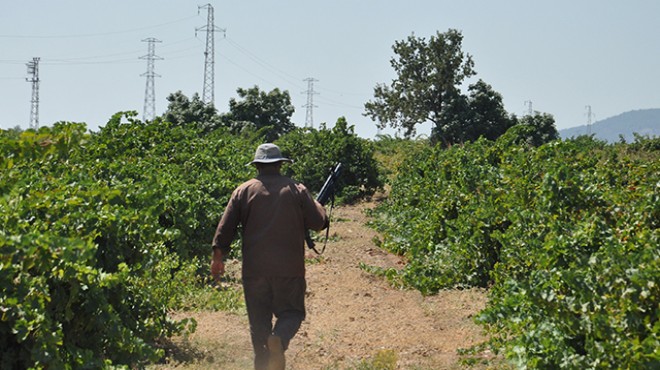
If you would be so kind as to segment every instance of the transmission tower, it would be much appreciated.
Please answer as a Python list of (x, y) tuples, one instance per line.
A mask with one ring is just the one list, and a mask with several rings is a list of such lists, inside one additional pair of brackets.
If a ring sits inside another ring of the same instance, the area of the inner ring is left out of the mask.
[(154, 72), (155, 60), (161, 60), (164, 59), (155, 55), (155, 43), (162, 41), (152, 38), (143, 39), (142, 42), (148, 42), (148, 54), (139, 58), (147, 60), (147, 71), (140, 76), (146, 76), (146, 82), (144, 104), (143, 121), (153, 120), (155, 116), (155, 84), (154, 77), (161, 77)]
[(32, 92), (31, 103), (30, 118), (29, 127), (35, 129), (39, 129), (39, 84), (40, 80), (39, 75), (39, 64), (40, 58), (35, 56), (31, 62), (26, 63), (28, 72), (30, 76), (25, 80), (32, 83)]
[(225, 32), (227, 30), (216, 27), (214, 23), (214, 16), (213, 7), (210, 3), (202, 6), (198, 6), (198, 12), (203, 8), (207, 8), (207, 24), (202, 27), (196, 28), (196, 36), (198, 31), (206, 31), (206, 46), (204, 54), (205, 56), (204, 79), (204, 83), (202, 97), (202, 102), (214, 104), (214, 32)]
[(587, 111), (586, 116), (587, 114), (587, 135), (591, 135), (591, 130), (592, 120), (593, 116), (592, 109), (591, 105), (586, 105), (585, 108)]
[(531, 100), (528, 100), (524, 102), (525, 106), (527, 107), (526, 111), (526, 115), (530, 115), (529, 116), (533, 115), (532, 102)]
[(311, 78), (304, 79), (307, 83), (308, 88), (306, 92), (307, 96), (307, 102), (304, 106), (306, 109), (305, 127), (313, 128), (313, 108), (318, 107), (313, 104), (313, 96), (319, 93), (314, 92), (314, 88), (313, 84), (316, 80), (310, 77)]

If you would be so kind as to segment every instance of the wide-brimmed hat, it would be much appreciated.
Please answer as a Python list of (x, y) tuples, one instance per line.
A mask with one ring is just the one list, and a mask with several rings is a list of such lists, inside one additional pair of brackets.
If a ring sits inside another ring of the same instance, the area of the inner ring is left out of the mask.
[(257, 147), (253, 161), (246, 165), (251, 165), (257, 163), (270, 163), (281, 162), (281, 161), (293, 163), (291, 159), (283, 157), (279, 148), (277, 145), (270, 143), (265, 143), (267, 144), (262, 144)]

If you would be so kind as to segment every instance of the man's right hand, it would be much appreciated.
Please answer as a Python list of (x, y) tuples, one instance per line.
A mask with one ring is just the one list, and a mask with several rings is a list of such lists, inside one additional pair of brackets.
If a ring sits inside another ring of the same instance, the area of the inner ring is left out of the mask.
[(220, 282), (220, 277), (224, 274), (225, 270), (222, 253), (218, 248), (214, 249), (211, 264), (211, 274), (213, 278), (216, 282)]

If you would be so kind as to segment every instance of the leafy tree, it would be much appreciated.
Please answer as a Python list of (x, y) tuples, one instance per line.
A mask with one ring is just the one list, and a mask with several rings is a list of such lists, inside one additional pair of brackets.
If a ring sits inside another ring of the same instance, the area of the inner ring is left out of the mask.
[(630, 144), (630, 149), (634, 151), (644, 150), (649, 151), (660, 151), (660, 137), (651, 137), (648, 135), (642, 135), (637, 133), (633, 133), (634, 138), (634, 142)]
[(18, 139), (23, 131), (25, 131), (18, 125), (17, 125), (13, 128), (8, 128), (10, 129), (0, 131), (0, 135), (10, 137), (13, 139)]
[(515, 118), (509, 116), (504, 107), (501, 94), (493, 90), (491, 86), (481, 79), (468, 87), (469, 96), (456, 93), (451, 97), (442, 113), (442, 124), (433, 128), (431, 138), (433, 143), (440, 142), (446, 145), (475, 141), (481, 137), (494, 141), (516, 123)]
[(515, 118), (510, 116), (504, 108), (502, 96), (498, 92), (494, 91), (490, 85), (481, 80), (469, 87), (469, 94), (468, 101), (470, 118), (468, 122), (468, 130), (469, 135), (466, 139), (473, 141), (482, 136), (490, 140), (495, 140), (505, 133), (511, 127), (516, 123)]
[(383, 187), (383, 181), (378, 163), (374, 157), (375, 147), (373, 143), (356, 135), (354, 131), (354, 126), (349, 126), (345, 118), (341, 116), (332, 129), (327, 129), (324, 124), (319, 130), (313, 129), (296, 129), (285, 135), (277, 141), (283, 152), (295, 161), (288, 168), (291, 176), (302, 182), (314, 193), (320, 190), (331, 168), (338, 162), (342, 162), (342, 173), (338, 183), (338, 191), (337, 195), (344, 203), (351, 203), (359, 199), (368, 197)]
[(259, 86), (255, 86), (249, 89), (238, 88), (237, 91), (240, 100), (231, 97), (229, 104), (229, 113), (223, 116), (223, 120), (225, 124), (231, 126), (233, 130), (238, 131), (246, 129), (254, 129), (260, 132), (263, 136), (265, 141), (272, 142), (284, 134), (294, 129), (295, 125), (291, 122), (291, 117), (294, 113), (295, 109), (291, 103), (291, 99), (288, 91), (281, 91), (276, 88), (269, 92), (260, 91)]
[(163, 120), (179, 125), (193, 123), (198, 123), (205, 126), (214, 127), (218, 125), (219, 121), (216, 108), (211, 104), (204, 103), (198, 94), (194, 93), (191, 100), (180, 91), (170, 94), (167, 98), (169, 103), (166, 111), (163, 116)]
[(365, 104), (366, 115), (377, 121), (380, 128), (388, 126), (403, 129), (406, 137), (413, 135), (418, 124), (429, 121), (433, 123), (431, 138), (432, 143), (441, 143), (445, 146), (477, 140), (481, 136), (494, 141), (516, 123), (515, 119), (509, 116), (504, 108), (501, 95), (492, 89), (490, 85), (481, 80), (469, 86), (467, 96), (461, 92), (460, 87), (464, 80), (475, 75), (472, 57), (461, 50), (462, 36), (460, 32), (451, 29), (445, 33), (438, 33), (428, 41), (411, 35), (407, 40), (396, 42), (392, 49), (399, 56), (390, 61), (398, 76), (389, 87), (381, 84), (374, 89), (375, 100)]
[(559, 134), (556, 128), (554, 118), (551, 114), (535, 112), (535, 114), (526, 116), (521, 119), (520, 124), (528, 125), (535, 129), (535, 133), (533, 136), (533, 143), (538, 146), (551, 141), (559, 139)]
[(559, 134), (555, 126), (554, 117), (547, 113), (534, 112), (534, 115), (527, 115), (518, 120), (517, 124), (507, 131), (501, 141), (507, 145), (513, 144), (517, 145), (521, 144), (525, 144), (537, 147), (551, 141), (559, 139)]
[(374, 88), (374, 100), (365, 104), (366, 115), (378, 122), (380, 128), (390, 127), (403, 129), (407, 138), (414, 135), (418, 124), (430, 121), (434, 124), (434, 134), (454, 142), (452, 137), (447, 136), (445, 130), (454, 125), (447, 119), (458, 119), (464, 103), (459, 87), (464, 80), (476, 74), (473, 68), (474, 64), (471, 55), (464, 53), (461, 48), (463, 36), (459, 31), (451, 29), (444, 33), (439, 32), (428, 40), (410, 35), (407, 40), (394, 42), (393, 50), (398, 57), (391, 58), (391, 64), (398, 76), (389, 87), (381, 83)]

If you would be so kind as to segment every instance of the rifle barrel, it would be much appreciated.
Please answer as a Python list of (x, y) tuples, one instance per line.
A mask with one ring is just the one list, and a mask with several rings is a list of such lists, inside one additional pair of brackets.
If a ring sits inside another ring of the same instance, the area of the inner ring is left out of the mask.
[(339, 176), (341, 169), (341, 163), (338, 163), (327, 178), (316, 199), (318, 201), (324, 206), (327, 202), (332, 192), (334, 192), (335, 182)]

